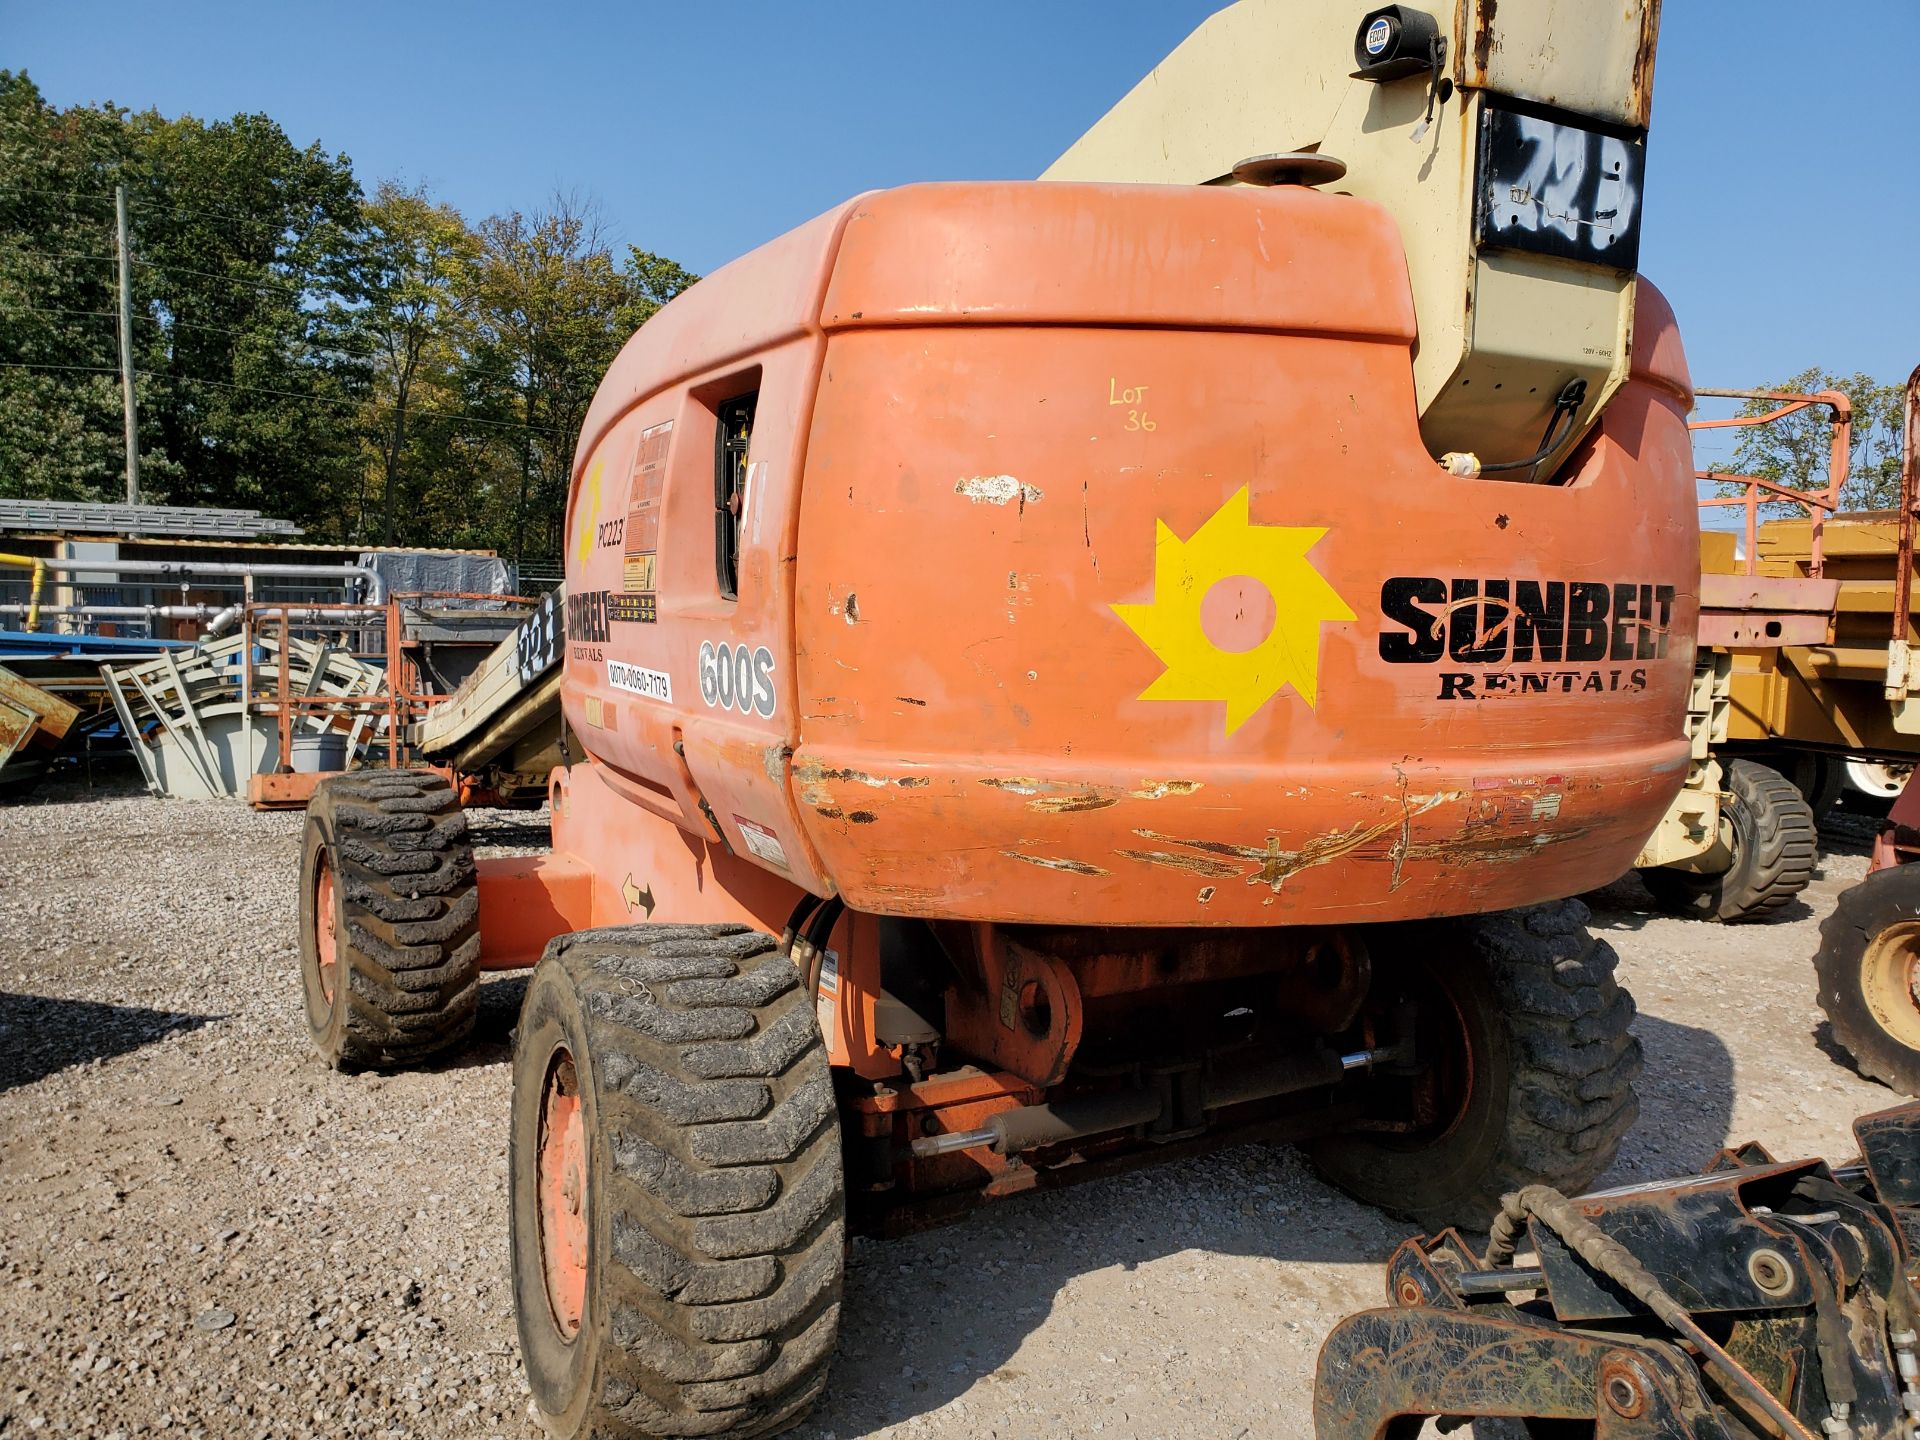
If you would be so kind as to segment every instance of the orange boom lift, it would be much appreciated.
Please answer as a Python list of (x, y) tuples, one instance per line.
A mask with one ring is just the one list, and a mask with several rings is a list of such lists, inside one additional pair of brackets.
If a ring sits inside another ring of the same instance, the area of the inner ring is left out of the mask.
[[(376, 773), (327, 783), (310, 809), (302, 885), (308, 1012), (319, 1048), (341, 1066), (392, 1065), (455, 1045), (472, 1026), (478, 970), (535, 967), (517, 1032), (511, 1136), (513, 1254), (522, 1346), (537, 1408), (556, 1435), (768, 1434), (795, 1420), (823, 1387), (838, 1320), (846, 1225), (899, 1225), (1232, 1133), (1300, 1139), (1336, 1182), (1424, 1222), (1486, 1221), (1502, 1193), (1534, 1180), (1577, 1190), (1606, 1166), (1635, 1114), (1632, 1007), (1573, 895), (1626, 870), (1682, 782), (1699, 579), (1685, 365), (1669, 309), (1633, 272), (1653, 15), (1609, 6), (1611, 50), (1548, 45), (1519, 4), (1501, 4), (1502, 55), (1577, 51), (1597, 100), (1564, 110), (1450, 37), (1472, 14), (1332, 6), (1296, 43), (1355, 97), (1334, 119), (1191, 115), (1183, 181), (933, 184), (859, 197), (730, 264), (663, 309), (622, 351), (582, 427), (567, 520), (564, 710), (576, 760), (551, 776), (552, 853), (475, 865), (455, 796), (431, 773)], [(1251, 0), (1218, 16), (1167, 63), (1173, 79), (1228, 62), (1296, 8)], [(1541, 153), (1553, 203), (1513, 199)]]

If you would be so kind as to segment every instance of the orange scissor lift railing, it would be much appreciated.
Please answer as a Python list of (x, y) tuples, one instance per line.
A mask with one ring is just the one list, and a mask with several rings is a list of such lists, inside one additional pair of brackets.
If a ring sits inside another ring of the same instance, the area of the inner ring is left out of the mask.
[(276, 633), (283, 654), (296, 627), (363, 635), (378, 625), (382, 637), (378, 651), (368, 649), (361, 657), (383, 662), (387, 679), (380, 693), (362, 696), (304, 695), (292, 691), (288, 666), (276, 667), (272, 691), (255, 697), (251, 672), (243, 675), (242, 686), (257, 714), (274, 717), (278, 732), (278, 763), (272, 771), (250, 777), (248, 802), (256, 808), (304, 808), (326, 771), (297, 770), (292, 763), (295, 731), (342, 731), (347, 742), (346, 763), (350, 765), (357, 751), (367, 750), (369, 763), (396, 768), (413, 759), (405, 740), (406, 727), (452, 697), (452, 692), (433, 689), (426, 642), (414, 634), (409, 614), (432, 604), (485, 602), (531, 607), (537, 600), (489, 593), (423, 591), (392, 592), (380, 604), (248, 604), (243, 615), (243, 633), (251, 640), (260, 633)]
[[(338, 770), (297, 770), (294, 763), (294, 735), (339, 733), (343, 769), (361, 747), (384, 752), (387, 766), (396, 767), (403, 761), (398, 744), (406, 703), (395, 686), (401, 672), (395, 667), (394, 599), (383, 605), (348, 603), (301, 605), (248, 603), (242, 615), (242, 695), (256, 715), (273, 718), (276, 727), (278, 761), (273, 770), (248, 777), (248, 803), (255, 808), (300, 808), (306, 805), (321, 778)], [(302, 629), (364, 634), (375, 623), (384, 624), (387, 683), (376, 693), (354, 696), (294, 692), (290, 664), (274, 665), (271, 690), (257, 695), (253, 659), (262, 636), (274, 635), (279, 655), (291, 654), (296, 624)]]
[(1702, 389), (1695, 392), (1699, 398), (1726, 398), (1777, 402), (1774, 409), (1759, 414), (1690, 421), (1689, 428), (1695, 431), (1759, 428), (1820, 405), (1829, 410), (1830, 437), (1827, 485), (1819, 490), (1797, 489), (1769, 479), (1716, 471), (1710, 468), (1696, 473), (1701, 481), (1742, 486), (1742, 494), (1701, 499), (1701, 509), (1738, 506), (1744, 511), (1744, 574), (1756, 574), (1758, 515), (1761, 504), (1785, 501), (1806, 510), (1812, 521), (1811, 557), (1807, 567), (1809, 579), (1823, 577), (1822, 541), (1825, 519), (1836, 511), (1849, 473), (1853, 408), (1847, 396), (1834, 390), (1811, 394), (1757, 390)]
[[(1822, 644), (1830, 638), (1838, 584), (1826, 579), (1823, 544), (1826, 521), (1837, 510), (1848, 473), (1851, 448), (1852, 408), (1847, 396), (1835, 391), (1808, 394), (1759, 390), (1700, 389), (1696, 397), (1772, 401), (1775, 407), (1760, 414), (1690, 421), (1691, 431), (1750, 429), (1772, 424), (1814, 407), (1826, 407), (1831, 421), (1827, 484), (1819, 490), (1798, 489), (1770, 479), (1707, 469), (1695, 472), (1701, 482), (1740, 486), (1740, 493), (1701, 498), (1702, 512), (1738, 506), (1743, 513), (1743, 548), (1733, 572), (1702, 570), (1700, 643), (1727, 649)], [(1797, 507), (1810, 517), (1809, 553), (1799, 576), (1762, 574), (1759, 557), (1760, 507), (1782, 503)], [(1703, 546), (1703, 562), (1710, 563)]]
[[(1897, 510), (1847, 513), (1841, 507), (1850, 469), (1854, 416), (1845, 394), (1701, 390), (1703, 396), (1774, 402), (1760, 414), (1691, 422), (1700, 431), (1766, 426), (1818, 406), (1828, 413), (1829, 439), (1825, 484), (1800, 489), (1763, 477), (1702, 470), (1698, 479), (1739, 491), (1700, 499), (1701, 509), (1738, 508), (1742, 513), (1742, 555), (1703, 533), (1702, 642), (1746, 654), (1734, 673), (1734, 740), (1771, 741), (1840, 753), (1920, 757), (1920, 678), (1914, 663), (1913, 581), (1916, 522), (1915, 423), (1920, 414), (1920, 369), (1906, 384), (1904, 453)], [(1800, 514), (1762, 520), (1762, 508), (1788, 506)]]

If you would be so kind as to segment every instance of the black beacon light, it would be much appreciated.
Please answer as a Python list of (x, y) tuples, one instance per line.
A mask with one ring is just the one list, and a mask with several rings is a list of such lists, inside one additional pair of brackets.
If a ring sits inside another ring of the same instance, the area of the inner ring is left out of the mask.
[(1356, 78), (1377, 82), (1386, 82), (1434, 71), (1446, 51), (1434, 16), (1412, 7), (1395, 4), (1377, 8), (1363, 17), (1355, 38)]

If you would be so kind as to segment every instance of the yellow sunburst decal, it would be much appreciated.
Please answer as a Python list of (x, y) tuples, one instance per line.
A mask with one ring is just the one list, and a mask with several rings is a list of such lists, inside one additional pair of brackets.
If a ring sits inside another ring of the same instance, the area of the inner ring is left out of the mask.
[[(1167, 668), (1138, 698), (1145, 700), (1216, 701), (1226, 705), (1226, 733), (1230, 735), (1288, 685), (1312, 708), (1317, 702), (1317, 676), (1322, 624), (1355, 619), (1355, 614), (1307, 558), (1307, 552), (1324, 536), (1324, 527), (1255, 526), (1249, 521), (1249, 490), (1244, 486), (1183, 543), (1164, 522), (1156, 522), (1154, 599), (1149, 603), (1116, 604), (1111, 607)], [(1265, 587), (1274, 606), (1271, 629), (1248, 649), (1223, 649), (1209, 638), (1202, 611), (1209, 593), (1219, 582), (1244, 576)]]
[(577, 545), (577, 562), (583, 569), (592, 555), (601, 499), (602, 461), (596, 459), (585, 477), (583, 498), (580, 512), (582, 517)]

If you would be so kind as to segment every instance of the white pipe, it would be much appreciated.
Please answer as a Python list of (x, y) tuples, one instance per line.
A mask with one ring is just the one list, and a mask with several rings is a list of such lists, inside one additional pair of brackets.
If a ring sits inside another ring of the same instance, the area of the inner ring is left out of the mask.
[[(39, 615), (48, 616), (162, 619), (206, 619), (219, 613), (212, 604), (165, 605), (83, 605), (37, 607)], [(18, 604), (0, 604), (0, 615), (24, 616), (30, 607)]]
[[(309, 608), (256, 603), (256, 608), (272, 618), (284, 615), (294, 623), (334, 624), (343, 629), (364, 628), (384, 618), (384, 606), (367, 602), (354, 606), (317, 607)], [(202, 637), (203, 641), (219, 637), (235, 624), (246, 608), (244, 601), (228, 606), (212, 616)]]

